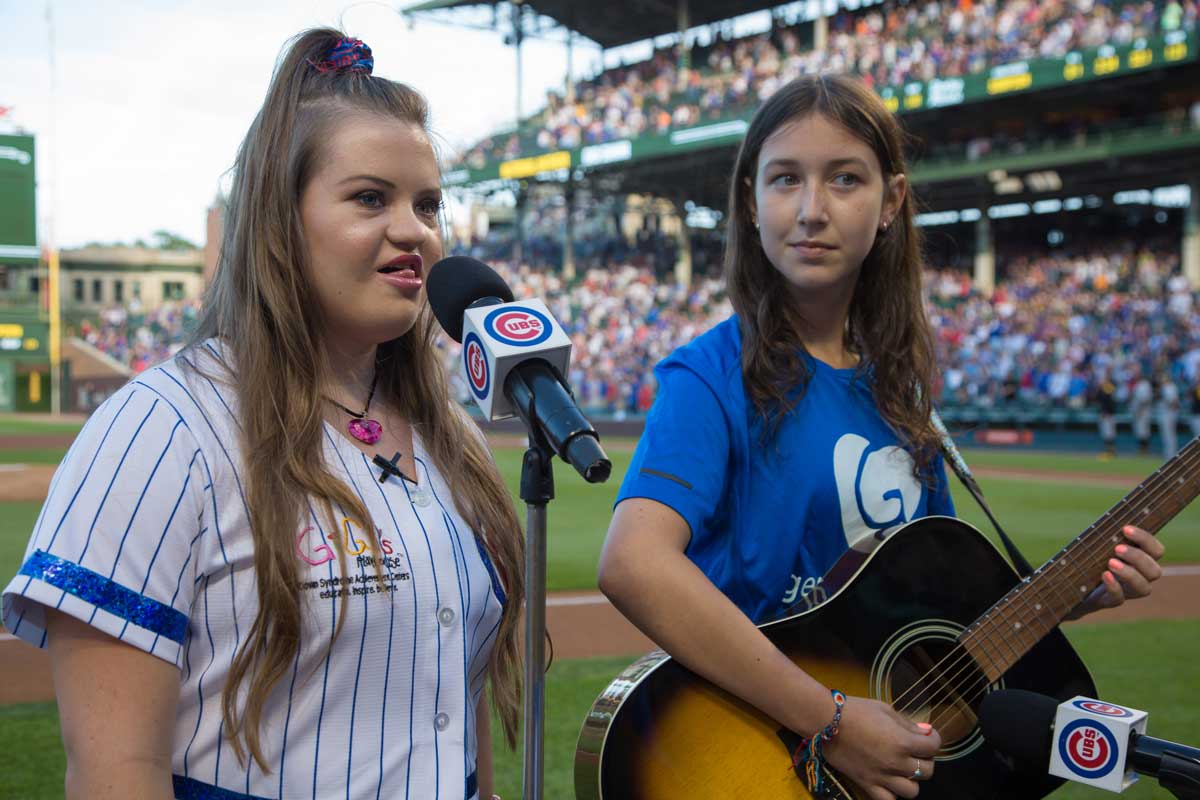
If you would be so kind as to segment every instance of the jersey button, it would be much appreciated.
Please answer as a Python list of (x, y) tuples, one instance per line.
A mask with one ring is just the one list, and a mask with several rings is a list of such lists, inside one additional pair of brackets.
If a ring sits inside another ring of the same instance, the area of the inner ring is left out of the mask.
[(455, 616), (455, 612), (450, 607), (444, 607), (438, 611), (438, 619), (444, 626), (449, 627), (454, 622)]
[(448, 728), (450, 720), (448, 715), (443, 712), (436, 715), (434, 722), (436, 729), (440, 732), (444, 731)]
[(410, 497), (412, 503), (417, 506), (424, 507), (429, 505), (431, 501), (430, 493), (422, 489), (418, 488), (412, 491)]

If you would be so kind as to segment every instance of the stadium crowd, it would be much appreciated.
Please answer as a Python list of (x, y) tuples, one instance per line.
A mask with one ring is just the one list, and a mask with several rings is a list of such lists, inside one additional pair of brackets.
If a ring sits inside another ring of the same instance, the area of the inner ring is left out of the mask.
[(1167, 31), (1195, 28), (1200, 11), (1198, 0), (1049, 0), (931, 0), (909, 3), (888, 0), (885, 4), (853, 12), (842, 11), (830, 19), (826, 47), (814, 49), (807, 25), (786, 25), (780, 19), (769, 32), (736, 39), (718, 37), (708, 45), (693, 45), (687, 64), (681, 64), (679, 45), (655, 51), (649, 60), (606, 70), (575, 85), (572, 100), (550, 91), (545, 109), (522, 123), (518, 131), (485, 138), (463, 155), (463, 162), (478, 169), (489, 159), (507, 159), (541, 150), (569, 148), (685, 128), (750, 110), (795, 76), (825, 71), (852, 72), (874, 87), (899, 86), (909, 81), (962, 76), (981, 72), (990, 66), (1026, 59), (1061, 57), (1069, 52), (1107, 44), (1122, 45)]
[[(1081, 408), (1094, 405), (1097, 386), (1106, 379), (1116, 386), (1116, 402), (1127, 405), (1139, 377), (1171, 379), (1186, 397), (1200, 379), (1200, 297), (1180, 273), (1179, 251), (1167, 244), (1135, 245), (1128, 239), (1085, 251), (997, 252), (998, 286), (989, 298), (975, 289), (967, 272), (937, 267), (927, 271), (928, 310), (936, 333), (942, 404), (987, 407)], [(492, 260), (518, 297), (542, 297), (573, 340), (570, 381), (581, 404), (594, 411), (621, 416), (648, 411), (656, 393), (652, 367), (673, 349), (699, 335), (732, 312), (722, 281), (716, 275), (698, 275), (689, 288), (659, 279), (651, 267), (629, 264), (585, 269), (569, 284), (556, 271)], [(184, 302), (149, 310), (109, 309), (79, 329), (83, 339), (138, 372), (179, 350), (196, 315), (198, 302)], [(459, 366), (459, 346), (445, 338), (441, 343), (456, 394), (464, 402), (470, 397)]]
[(96, 320), (83, 320), (78, 331), (79, 337), (137, 373), (171, 356), (182, 347), (188, 331), (197, 318), (200, 306), (199, 300), (169, 301), (155, 308), (143, 309), (140, 302), (135, 300), (126, 305), (113, 306), (102, 310)]
[[(1017, 404), (1033, 407), (1081, 408), (1093, 404), (1097, 384), (1107, 378), (1117, 384), (1117, 401), (1126, 405), (1139, 377), (1166, 375), (1184, 390), (1200, 382), (1200, 299), (1181, 274), (1178, 249), (1116, 244), (1080, 253), (1063, 252), (998, 254), (998, 272), (1004, 277), (990, 298), (975, 290), (967, 272), (932, 268), (927, 273), (928, 310), (938, 335), (937, 352), (942, 375), (941, 403), (989, 407)], [(686, 290), (655, 279), (651, 271), (630, 266), (610, 270), (590, 269), (579, 281), (567, 286), (554, 273), (500, 266), (518, 296), (543, 297), (574, 340), (571, 381), (582, 405), (617, 415), (647, 411), (654, 395), (653, 365), (673, 349), (725, 318), (731, 309), (719, 277), (700, 277)], [(447, 357), (461, 399), (469, 397), (457, 366), (458, 347), (447, 343)]]
[(937, 335), (938, 359), (944, 382), (942, 402), (991, 407), (1014, 403), (1079, 409), (1093, 403), (1098, 385), (1107, 378), (1116, 386), (1116, 401), (1128, 404), (1133, 387), (1143, 375), (1158, 384), (1164, 377), (1187, 389), (1200, 381), (1200, 317), (1196, 313), (1199, 296), (1182, 276), (1178, 251), (1160, 247), (1137, 247), (1130, 243), (1076, 253), (1020, 254), (998, 259), (1005, 278), (989, 299), (975, 290), (965, 274), (941, 270), (928, 273), (929, 312)]

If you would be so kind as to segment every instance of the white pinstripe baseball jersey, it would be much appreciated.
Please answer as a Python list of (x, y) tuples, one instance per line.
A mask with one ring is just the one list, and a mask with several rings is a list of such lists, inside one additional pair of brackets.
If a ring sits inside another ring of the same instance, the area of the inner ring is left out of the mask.
[[(271, 773), (240, 765), (222, 734), (221, 695), (231, 660), (247, 635), (257, 612), (257, 594), (237, 428), (235, 396), (229, 383), (204, 377), (222, 374), (211, 343), (140, 375), (93, 414), (57, 471), (19, 572), (3, 592), (3, 620), (10, 632), (40, 647), (45, 645), (43, 606), (55, 607), (181, 669), (173, 764), (177, 798), (391, 798), (469, 800), (477, 796), (475, 714), (505, 595), (488, 557), (455, 509), (448, 488), (414, 432), (417, 484), (392, 478), (384, 484), (364, 455), (327, 424), (323, 458), (362, 499), (380, 530), (387, 594), (380, 591), (364, 533), (343, 518), (335, 531), (312, 503), (304, 511), (299, 530), (289, 533), (302, 572), (305, 628), (298, 659), (268, 700), (261, 733)], [(329, 656), (324, 651), (342, 608), (339, 593), (349, 593), (344, 626)], [(348, 578), (340, 579), (336, 552), (347, 555)]]

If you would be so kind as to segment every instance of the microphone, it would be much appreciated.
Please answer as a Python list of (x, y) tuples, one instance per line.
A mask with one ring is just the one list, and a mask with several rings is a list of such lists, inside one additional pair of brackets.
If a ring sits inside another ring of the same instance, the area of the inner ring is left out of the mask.
[(983, 735), (987, 742), (1025, 768), (1041, 771), (1078, 783), (1120, 792), (1136, 781), (1139, 774), (1156, 778), (1161, 786), (1181, 798), (1200, 799), (1200, 749), (1144, 735), (1147, 713), (1080, 696), (1062, 703), (1046, 695), (1018, 689), (1005, 689), (992, 692), (984, 698), (979, 711), (979, 720)]
[(574, 467), (588, 482), (599, 483), (608, 479), (612, 465), (599, 443), (598, 433), (580, 411), (563, 375), (568, 367), (571, 342), (542, 301), (537, 299), (514, 301), (512, 292), (497, 273), (477, 259), (455, 255), (437, 262), (426, 276), (426, 291), (433, 313), (447, 334), (463, 344), (462, 359), (468, 385), (485, 417), (492, 421), (519, 415), (531, 433), (539, 433), (558, 456)]
[(385, 483), (388, 477), (396, 477), (401, 479), (405, 478), (398, 465), (401, 456), (401, 452), (396, 452), (392, 458), (388, 459), (378, 453), (374, 455), (372, 462), (381, 469), (380, 483)]

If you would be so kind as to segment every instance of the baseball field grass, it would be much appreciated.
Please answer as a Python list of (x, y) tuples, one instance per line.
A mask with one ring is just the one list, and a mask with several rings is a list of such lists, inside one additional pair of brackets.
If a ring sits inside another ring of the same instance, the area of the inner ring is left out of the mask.
[[(1196, 619), (1095, 625), (1077, 624), (1067, 626), (1066, 633), (1090, 667), (1104, 697), (1151, 712), (1148, 733), (1161, 738), (1195, 744), (1200, 719), (1194, 694), (1200, 660), (1200, 623)], [(580, 723), (596, 696), (633, 658), (606, 658), (560, 661), (552, 665), (547, 679), (546, 696), (544, 797), (548, 800), (568, 800), (573, 797), (573, 755)], [(0, 731), (4, 732), (6, 763), (0, 775), (0, 800), (49, 800), (62, 797), (65, 760), (61, 747), (56, 710), (52, 702), (0, 707)], [(498, 745), (495, 751), (497, 792), (506, 800), (520, 799), (522, 763), (520, 751), (511, 752)], [(1107, 796), (1102, 791), (1067, 785), (1053, 795), (1056, 800), (1093, 800)], [(1151, 779), (1145, 779), (1122, 796), (1136, 800), (1166, 797)], [(500, 731), (494, 728), (493, 741), (500, 742)]]
[[(1154, 458), (1124, 458), (1104, 463), (1084, 456), (977, 450), (966, 453), (998, 518), (1035, 565), (1056, 552), (1160, 464)], [(1075, 623), (1064, 628), (1095, 676), (1103, 697), (1150, 711), (1150, 734), (1195, 745), (1200, 727), (1200, 708), (1194, 696), (1200, 677), (1200, 616), (1194, 619), (1101, 624)], [(555, 462), (556, 498), (549, 507), (549, 590), (594, 590), (595, 567), (614, 498), (632, 454), (633, 441), (605, 442), (614, 465), (612, 481), (602, 486), (588, 486), (563, 463)], [(547, 685), (545, 797), (550, 800), (573, 798), (573, 753), (580, 722), (597, 694), (633, 657), (556, 661), (550, 670)], [(0, 739), (5, 743), (5, 766), (0, 772), (0, 800), (33, 800), (62, 797), (64, 762), (54, 704), (40, 703), (0, 707)], [(33, 500), (0, 502), (0, 586), (17, 570), (41, 504)], [(1187, 509), (1161, 533), (1169, 563), (1200, 563), (1200, 505)], [(521, 755), (496, 748), (496, 790), (507, 800), (520, 797)], [(0, 463), (54, 464), (61, 457), (64, 447), (0, 451)], [(993, 538), (985, 516), (952, 478), (952, 489), (959, 515)], [(495, 456), (508, 485), (515, 490), (519, 482), (521, 448), (497, 446)], [(35, 431), (0, 420), (0, 437), (34, 433), (69, 434), (72, 426), (51, 426)], [(1146, 779), (1124, 796), (1141, 799), (1167, 796)], [(1103, 797), (1098, 791), (1067, 787), (1054, 795), (1057, 800)]]

